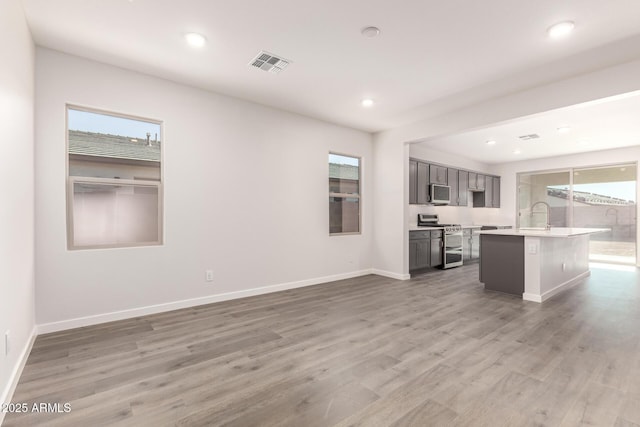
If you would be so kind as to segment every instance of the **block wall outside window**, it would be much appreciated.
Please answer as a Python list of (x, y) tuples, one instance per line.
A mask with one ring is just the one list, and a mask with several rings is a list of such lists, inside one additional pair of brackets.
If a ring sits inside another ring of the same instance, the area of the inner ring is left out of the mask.
[(67, 106), (67, 221), (68, 249), (81, 249), (158, 245), (162, 243), (162, 124), (157, 121), (126, 116), (72, 106)]

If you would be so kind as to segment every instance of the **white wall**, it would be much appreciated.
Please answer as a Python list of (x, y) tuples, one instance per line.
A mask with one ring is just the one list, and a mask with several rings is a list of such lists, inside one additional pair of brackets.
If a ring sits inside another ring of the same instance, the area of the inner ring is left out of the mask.
[[(137, 308), (188, 300), (181, 304), (148, 308), (152, 311), (215, 300), (216, 296), (241, 291), (221, 298), (239, 296), (249, 289), (302, 281), (302, 284), (369, 272), (372, 266), (372, 147), (370, 134), (204, 91), (38, 47), (36, 77), (36, 197), (39, 207), (36, 216), (36, 308), (38, 324), (60, 323), (43, 327), (49, 330), (148, 312)], [(65, 217), (65, 102), (154, 119), (163, 120), (165, 244), (160, 247), (75, 251), (66, 251)], [(328, 154), (330, 150), (362, 157), (363, 203), (362, 235), (328, 236)], [(126, 310), (114, 315), (68, 322), (64, 321)], [(205, 269), (214, 270), (214, 283), (205, 283)]]
[[(0, 403), (5, 402), (20, 367), (22, 354), (30, 343), (34, 326), (34, 243), (33, 224), (34, 220), (33, 141), (34, 48), (24, 17), (20, 0), (3, 0), (0, 4), (0, 54), (2, 58), (0, 69), (0, 184), (2, 199), (0, 206)], [(5, 357), (4, 333), (10, 329), (10, 353)], [(3, 416), (0, 412), (0, 424)]]
[[(623, 163), (640, 162), (640, 146), (592, 152), (550, 158), (536, 159), (501, 164), (496, 166), (496, 170), (502, 177), (502, 193), (501, 207), (502, 213), (507, 220), (515, 223), (516, 217), (517, 173), (583, 167)], [(636, 187), (637, 196), (636, 200), (640, 200), (640, 186)], [(640, 238), (637, 236), (637, 247), (640, 247)], [(636, 259), (639, 265), (640, 259)]]
[(374, 134), (374, 156), (376, 179), (374, 189), (375, 210), (374, 225), (374, 268), (379, 268), (406, 278), (408, 271), (408, 202), (408, 166), (409, 150), (405, 144), (468, 130), (576, 104), (634, 91), (640, 90), (640, 59), (567, 78), (556, 82), (542, 85), (501, 97), (481, 102), (448, 114), (419, 121), (413, 124)]

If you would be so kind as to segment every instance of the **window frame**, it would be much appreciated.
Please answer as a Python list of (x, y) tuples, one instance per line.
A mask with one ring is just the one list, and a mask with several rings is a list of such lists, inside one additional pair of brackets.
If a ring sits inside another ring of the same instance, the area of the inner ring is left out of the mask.
[[(327, 181), (329, 185), (328, 211), (329, 213), (329, 236), (362, 235), (362, 157), (329, 150), (328, 155), (334, 155), (352, 158), (358, 160), (358, 194), (350, 193), (340, 193), (332, 192), (330, 182), (331, 177), (329, 176)], [(358, 232), (347, 232), (331, 233), (331, 211), (329, 199), (332, 197), (353, 198), (358, 198)]]
[[(125, 113), (78, 105), (70, 103), (65, 103), (65, 154), (66, 222), (67, 251), (103, 249), (111, 249), (164, 246), (164, 153), (165, 149), (164, 140), (164, 121)], [(161, 143), (160, 156), (160, 177), (159, 181), (138, 179), (123, 179), (77, 176), (70, 176), (69, 131), (69, 110), (74, 110), (151, 123), (160, 126), (160, 139)], [(123, 243), (92, 245), (83, 245), (79, 246), (74, 244), (74, 231), (73, 204), (74, 186), (77, 183), (112, 185), (116, 184), (129, 186), (152, 187), (157, 188), (158, 198), (158, 240), (149, 242)]]

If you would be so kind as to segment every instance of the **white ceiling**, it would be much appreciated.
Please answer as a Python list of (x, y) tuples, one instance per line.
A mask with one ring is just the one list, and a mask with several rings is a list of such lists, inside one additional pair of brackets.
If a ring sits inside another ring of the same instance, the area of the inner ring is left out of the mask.
[[(422, 142), (417, 145), (444, 151), (489, 164), (517, 161), (527, 159), (547, 157), (614, 148), (640, 145), (640, 92), (637, 92), (555, 110), (483, 128)], [(538, 134), (540, 138), (526, 141), (520, 140), (521, 135)], [(571, 128), (569, 132), (559, 133), (558, 128), (567, 126)], [(494, 145), (485, 144), (490, 140), (496, 141)], [(519, 150), (520, 154), (515, 154), (514, 150)]]
[[(392, 128), (514, 90), (588, 70), (640, 56), (640, 44), (627, 41), (640, 35), (640, 1), (566, 0), (515, 1), (511, 0), (403, 0), (394, 2), (386, 0), (234, 0), (22, 0), (36, 44), (50, 48), (348, 126), (369, 131)], [(250, 68), (246, 65), (262, 49), (294, 61), (285, 72), (277, 75)], [(547, 39), (545, 31), (551, 24), (568, 19), (577, 22), (572, 37), (558, 42)], [(206, 47), (198, 51), (185, 45), (182, 34), (193, 30), (209, 38)], [(359, 31), (370, 24), (382, 28), (381, 37), (365, 39)], [(372, 97), (377, 104), (368, 110), (360, 106), (361, 98)]]

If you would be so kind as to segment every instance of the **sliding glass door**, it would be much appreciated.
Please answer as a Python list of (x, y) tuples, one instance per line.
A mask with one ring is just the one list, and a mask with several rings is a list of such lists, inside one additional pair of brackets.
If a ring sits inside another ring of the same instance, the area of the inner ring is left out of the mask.
[(548, 225), (555, 227), (568, 227), (570, 223), (570, 205), (569, 201), (570, 171), (560, 171), (558, 172), (530, 173), (519, 174), (518, 192), (519, 210), (518, 214), (519, 228), (544, 228)]
[(636, 165), (618, 165), (608, 167), (577, 169), (573, 170), (573, 222), (575, 227), (588, 227), (609, 228), (612, 232), (592, 235), (590, 246), (590, 258), (594, 261), (636, 264)]
[(611, 232), (591, 235), (590, 258), (593, 261), (635, 264), (636, 258), (636, 190), (637, 168), (634, 163), (610, 166), (527, 173), (518, 174), (518, 227), (545, 228), (548, 224), (552, 227), (571, 227), (610, 228)]

